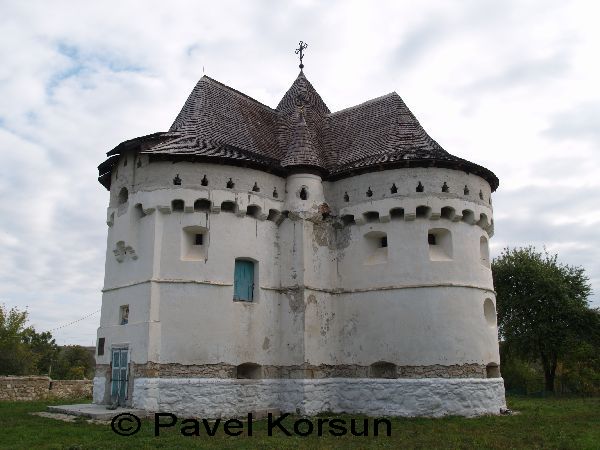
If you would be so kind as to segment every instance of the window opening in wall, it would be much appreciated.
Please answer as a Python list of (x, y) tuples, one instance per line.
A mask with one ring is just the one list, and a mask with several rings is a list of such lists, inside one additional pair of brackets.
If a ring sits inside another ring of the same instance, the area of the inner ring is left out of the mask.
[(208, 186), (208, 180), (206, 175), (205, 173), (201, 181), (201, 185), (204, 186)]
[(275, 209), (269, 209), (269, 214), (268, 212), (267, 220), (272, 221), (274, 222), (278, 220), (278, 219), (281, 215), (279, 211)]
[(128, 199), (128, 192), (127, 188), (123, 187), (119, 192), (118, 197), (118, 204), (121, 205), (127, 203)]
[(257, 182), (255, 182), (252, 188), (252, 191), (255, 192), (260, 192), (260, 189), (258, 185), (257, 186)]
[(374, 363), (370, 366), (370, 378), (397, 378), (397, 367), (395, 364), (383, 361), (378, 362)]
[(100, 356), (104, 355), (105, 339), (106, 338), (102, 337), (98, 339), (97, 350), (97, 355)]
[(341, 217), (341, 218), (343, 225), (347, 226), (352, 225), (356, 224), (355, 223), (354, 215), (345, 215)]
[(227, 181), (226, 186), (229, 190), (230, 189), (234, 188), (235, 184), (232, 180), (232, 178), (229, 178), (228, 183)]
[(366, 193), (367, 198), (368, 197), (372, 197), (373, 196), (373, 192), (370, 187), (369, 187)]
[(376, 211), (368, 211), (370, 212), (365, 212), (363, 215), (366, 222), (378, 222), (379, 220), (379, 213)]
[(404, 209), (402, 208), (394, 208), (390, 210), (390, 216), (391, 220), (400, 220), (404, 219)]
[(424, 187), (420, 181), (419, 181), (417, 186), (416, 188), (416, 192), (422, 192), (424, 191)]
[(235, 213), (236, 211), (236, 205), (234, 202), (230, 201), (223, 201), (221, 205), (221, 211), (224, 212), (228, 212)]
[(181, 259), (184, 261), (200, 261), (205, 259), (207, 245), (208, 243), (208, 232), (207, 228), (200, 226), (188, 226), (183, 228), (182, 232), (181, 253)]
[(486, 267), (490, 267), (489, 253), (489, 249), (487, 237), (481, 236), (480, 239), (480, 258), (481, 264), (485, 266)]
[(450, 207), (443, 207), (441, 210), (441, 217), (448, 220), (453, 220), (454, 216), (455, 216), (455, 212), (454, 208)]
[(236, 377), (239, 379), (259, 379), (262, 377), (262, 373), (261, 366), (257, 364), (253, 363), (245, 363), (237, 366), (236, 371)]
[(299, 193), (299, 196), (301, 200), (307, 200), (308, 196), (308, 192), (306, 188), (304, 187), (302, 187)]
[(134, 209), (135, 213), (135, 217), (138, 219), (140, 219), (146, 216), (146, 214), (143, 209), (142, 205), (138, 203), (138, 204), (135, 205)]
[(427, 237), (429, 248), (429, 252), (430, 260), (435, 261), (442, 261), (451, 260), (453, 255), (452, 238), (450, 231), (448, 229), (440, 228), (429, 229)]
[(235, 259), (234, 278), (234, 294), (233, 301), (243, 301), (252, 302), (254, 298), (254, 289), (255, 267), (254, 261), (243, 259)]
[(488, 219), (486, 214), (481, 212), (479, 221), (477, 221), (477, 224), (483, 228), (487, 228), (489, 225)]
[(182, 180), (177, 173), (173, 180), (173, 184), (176, 185), (180, 185), (182, 184)]
[(390, 190), (392, 194), (398, 193), (397, 192), (398, 190), (395, 184), (394, 182)]
[(501, 377), (499, 365), (495, 363), (489, 363), (486, 367), (486, 377), (489, 378), (499, 378)]
[(120, 308), (119, 321), (120, 325), (123, 325), (128, 324), (129, 309), (129, 305), (121, 305)]
[(416, 209), (416, 218), (430, 218), (431, 208), (427, 206), (418, 206)]
[(444, 182), (442, 188), (442, 192), (447, 193), (449, 192), (449, 188), (446, 182)]
[(197, 199), (194, 203), (194, 211), (199, 212), (206, 212), (210, 211), (211, 206), (211, 202), (209, 200), (205, 199)]
[(485, 298), (483, 306), (484, 312), (484, 316), (487, 322), (490, 327), (495, 327), (497, 323), (497, 315), (495, 306), (493, 302), (490, 298)]
[(386, 263), (388, 259), (387, 234), (381, 231), (370, 231), (364, 235), (366, 247), (365, 252), (367, 257), (364, 263), (366, 265), (372, 265)]
[(260, 216), (261, 209), (259, 206), (255, 205), (250, 205), (247, 207), (246, 214), (248, 216), (250, 216), (254, 218), (258, 218), (259, 214)]
[(274, 188), (272, 196), (275, 198), (278, 198), (278, 193), (276, 189), (277, 188)]
[(141, 158), (138, 158), (137, 163), (137, 168), (139, 168), (143, 165), (142, 164)]
[(179, 199), (172, 201), (172, 210), (175, 212), (182, 212), (184, 209), (184, 201)]
[(483, 199), (483, 194), (481, 190), (479, 192), (479, 197), (482, 201)]
[(344, 195), (344, 200), (345, 202), (349, 202), (350, 199), (348, 194), (346, 191)]
[(474, 212), (471, 210), (467, 209), (462, 211), (462, 221), (463, 221), (469, 224), (473, 224), (475, 223), (474, 216)]
[(470, 192), (468, 187), (466, 184), (463, 191), (464, 195), (469, 195)]

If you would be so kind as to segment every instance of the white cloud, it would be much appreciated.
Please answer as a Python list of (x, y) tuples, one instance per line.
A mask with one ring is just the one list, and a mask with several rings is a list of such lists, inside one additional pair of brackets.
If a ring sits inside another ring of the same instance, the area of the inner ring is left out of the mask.
[[(377, 2), (242, 2), (51, 2), (0, 2), (0, 99), (0, 301), (22, 307), (28, 305), (32, 320), (40, 329), (51, 329), (99, 309), (103, 277), (106, 229), (104, 222), (108, 195), (95, 180), (103, 154), (123, 140), (167, 129), (203, 72), (274, 107), (298, 73), (294, 49), (300, 38), (309, 43), (304, 71), (333, 111), (397, 90), (431, 135), (450, 152), (491, 168), (502, 181), (495, 198), (496, 235), (492, 241), (496, 251), (504, 245), (545, 244), (570, 263), (584, 266), (597, 286), (600, 279), (598, 219), (594, 201), (600, 188), (597, 172), (600, 168), (598, 122), (600, 64), (596, 55), (600, 32), (594, 20), (598, 7), (586, 2)], [(93, 343), (98, 316), (94, 316), (56, 332), (60, 342)]]

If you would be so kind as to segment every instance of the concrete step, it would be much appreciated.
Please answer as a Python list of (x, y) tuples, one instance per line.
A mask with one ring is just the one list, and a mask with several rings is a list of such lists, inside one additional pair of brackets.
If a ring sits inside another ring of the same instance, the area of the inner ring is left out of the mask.
[(65, 414), (99, 420), (110, 421), (114, 417), (120, 414), (125, 413), (132, 414), (140, 418), (148, 417), (150, 415), (147, 411), (138, 409), (123, 407), (119, 407), (113, 410), (107, 409), (107, 405), (89, 404), (76, 404), (72, 405), (60, 405), (48, 406), (49, 412)]

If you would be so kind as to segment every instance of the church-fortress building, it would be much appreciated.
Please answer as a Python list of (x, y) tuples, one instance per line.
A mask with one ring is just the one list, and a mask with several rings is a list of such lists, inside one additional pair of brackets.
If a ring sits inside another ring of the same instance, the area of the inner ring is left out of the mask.
[(201, 77), (169, 130), (119, 143), (99, 167), (99, 180), (110, 192), (107, 252), (94, 393), (95, 403), (123, 403), (140, 408), (207, 417), (232, 416), (273, 409), (311, 414), (323, 411), (364, 413), (375, 415), (425, 415), (498, 413), (505, 406), (503, 382), (500, 377), (495, 302), (488, 246), (493, 230), (491, 194), (498, 186), (498, 178), (486, 168), (449, 154), (425, 132), (398, 94), (393, 93), (332, 113), (301, 70), (275, 110), (207, 76)]

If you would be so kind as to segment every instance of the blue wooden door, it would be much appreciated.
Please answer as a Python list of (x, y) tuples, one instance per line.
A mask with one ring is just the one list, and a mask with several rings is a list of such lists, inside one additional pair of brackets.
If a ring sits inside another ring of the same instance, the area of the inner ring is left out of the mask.
[(234, 283), (234, 300), (247, 301), (253, 301), (254, 276), (254, 264), (252, 261), (242, 260), (235, 260)]
[(112, 350), (112, 363), (111, 386), (111, 403), (116, 403), (124, 407), (127, 395), (128, 373), (128, 349), (124, 348), (116, 348)]

